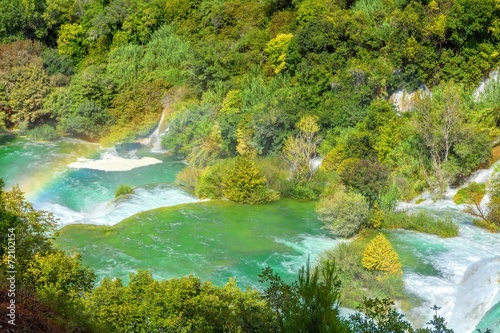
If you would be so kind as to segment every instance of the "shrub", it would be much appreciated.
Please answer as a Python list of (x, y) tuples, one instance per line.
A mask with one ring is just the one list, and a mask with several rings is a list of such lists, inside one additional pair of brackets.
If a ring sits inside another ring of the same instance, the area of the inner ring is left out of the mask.
[(258, 203), (267, 202), (277, 198), (271, 194), (267, 187), (266, 178), (260, 173), (255, 164), (251, 159), (244, 157), (237, 157), (233, 166), (227, 170), (228, 172), (223, 176), (222, 181), (223, 193), (225, 197), (232, 201), (243, 203)]
[(332, 231), (333, 234), (343, 237), (347, 237), (352, 235), (358, 231), (362, 224), (367, 222), (369, 215), (369, 206), (367, 200), (360, 194), (356, 193), (346, 192), (344, 190), (340, 190), (331, 195), (320, 200), (316, 207), (319, 219), (323, 221), (328, 229)]
[(490, 200), (488, 206), (489, 211), (487, 215), (487, 220), (498, 227), (500, 227), (500, 176), (498, 173), (491, 183), (490, 188)]
[(221, 185), (225, 176), (234, 163), (234, 160), (228, 159), (219, 162), (213, 165), (206, 168), (202, 172), (197, 184), (196, 189), (196, 195), (201, 198), (219, 199), (224, 197)]
[(117, 198), (123, 195), (125, 195), (133, 193), (133, 189), (131, 186), (122, 184), (123, 185), (119, 185), (119, 186), (115, 191), (115, 198)]
[(189, 166), (188, 166), (178, 173), (176, 177), (176, 184), (180, 185), (192, 190), (195, 190), (197, 186), (200, 177), (201, 177), (203, 170), (195, 167)]
[(402, 275), (402, 266), (398, 255), (392, 247), (390, 243), (381, 232), (366, 246), (363, 252), (362, 261), (362, 266), (370, 270), (376, 270), (388, 273), (389, 274), (393, 274)]
[(60, 136), (58, 132), (57, 132), (55, 128), (47, 124), (37, 127), (34, 128), (27, 131), (26, 135), (30, 140), (37, 141), (54, 141), (60, 138)]
[(469, 186), (459, 189), (453, 198), (453, 201), (457, 204), (469, 204), (480, 203), (486, 192), (486, 188), (485, 184), (481, 183), (472, 182), (467, 185)]

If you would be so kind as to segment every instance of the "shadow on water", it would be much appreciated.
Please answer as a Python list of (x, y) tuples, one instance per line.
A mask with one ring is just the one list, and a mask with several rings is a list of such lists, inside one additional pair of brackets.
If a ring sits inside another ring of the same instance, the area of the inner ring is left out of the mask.
[(11, 133), (0, 133), (0, 145), (3, 145), (11, 142), (15, 140), (16, 136), (15, 134)]

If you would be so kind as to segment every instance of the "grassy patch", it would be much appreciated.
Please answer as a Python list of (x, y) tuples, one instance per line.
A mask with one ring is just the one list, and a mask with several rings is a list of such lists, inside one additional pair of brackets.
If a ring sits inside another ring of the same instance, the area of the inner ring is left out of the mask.
[(416, 214), (409, 214), (405, 212), (395, 212), (386, 216), (382, 222), (381, 227), (385, 229), (405, 229), (437, 235), (444, 238), (457, 236), (459, 232), (459, 226), (453, 222), (451, 218), (442, 218), (438, 219), (426, 212), (420, 212)]
[(416, 200), (415, 204), (417, 204), (417, 205), (425, 201), (425, 199), (421, 198), (420, 198)]
[(54, 141), (60, 138), (60, 136), (58, 132), (57, 132), (55, 128), (47, 124), (37, 127), (34, 128), (27, 131), (26, 135), (30, 140), (37, 141)]
[(486, 192), (486, 185), (482, 183), (471, 182), (468, 186), (460, 189), (457, 192), (453, 198), (453, 201), (457, 204), (470, 204), (477, 203), (481, 202), (481, 201), (484, 196)]
[(473, 219), (472, 221), (475, 226), (485, 229), (490, 232), (495, 233), (500, 233), (500, 227), (494, 224), (481, 219)]
[(123, 195), (131, 194), (133, 192), (133, 188), (131, 186), (122, 184), (123, 185), (119, 185), (119, 186), (115, 191), (115, 198), (117, 198)]

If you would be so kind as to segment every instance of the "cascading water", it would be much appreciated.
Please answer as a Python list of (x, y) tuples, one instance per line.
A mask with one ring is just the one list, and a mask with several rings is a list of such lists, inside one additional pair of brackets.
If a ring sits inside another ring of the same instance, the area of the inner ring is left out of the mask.
[[(175, 176), (185, 165), (182, 161), (166, 155), (151, 153), (149, 148), (137, 146), (108, 149), (100, 148), (96, 145), (74, 140), (62, 140), (56, 143), (38, 143), (16, 138), (8, 145), (0, 145), (0, 177), (5, 179), (7, 188), (18, 184), (37, 209), (42, 209), (52, 212), (62, 225), (74, 223), (107, 224), (114, 224), (132, 215), (142, 211), (160, 207), (198, 201), (198, 199), (168, 183), (175, 181)], [(117, 200), (113, 199), (115, 190), (121, 183), (135, 187), (134, 192)]]
[[(88, 229), (96, 234), (86, 235), (84, 227), (72, 226), (62, 229), (67, 234), (74, 234), (65, 248), (71, 249), (75, 247), (83, 253), (84, 262), (97, 269), (99, 276), (126, 276), (129, 272), (138, 269), (152, 269), (157, 279), (194, 273), (222, 284), (231, 276), (236, 276), (242, 285), (256, 285), (255, 279), (263, 265), (268, 264), (291, 280), (308, 255), (315, 256), (338, 242), (319, 229), (321, 225), (317, 220), (309, 221), (314, 215), (314, 207), (305, 209), (299, 203), (281, 202), (256, 208), (250, 216), (245, 206), (226, 206), (212, 203), (178, 206), (167, 215), (163, 210), (139, 213), (153, 208), (193, 202), (198, 200), (172, 185), (159, 185), (173, 182), (177, 173), (185, 166), (182, 162), (164, 154), (152, 153), (149, 147), (102, 149), (95, 145), (73, 140), (63, 140), (56, 143), (36, 143), (20, 139), (16, 139), (0, 146), (0, 176), (6, 180), (7, 188), (18, 183), (36, 207), (51, 210), (63, 223), (114, 224), (128, 217), (132, 228), (129, 232), (122, 234), (114, 229)], [(401, 209), (430, 211), (438, 214), (450, 214), (460, 226), (460, 234), (457, 238), (443, 239), (435, 236), (406, 231), (392, 231), (387, 233), (399, 253), (410, 253), (417, 258), (418, 264), (405, 266), (404, 279), (408, 290), (421, 298), (424, 303), (407, 314), (418, 325), (426, 323), (432, 314), (430, 307), (435, 304), (442, 307), (440, 313), (457, 333), (470, 332), (477, 326), (498, 332), (500, 312), (499, 280), (500, 276), (500, 235), (489, 233), (472, 225), (471, 217), (461, 212), (463, 207), (453, 203), (451, 199), (454, 192), (450, 189), (445, 200), (433, 201), (430, 195), (423, 195), (425, 202), (400, 205)], [(135, 187), (134, 193), (114, 201), (113, 192), (121, 183)], [(491, 169), (477, 172), (470, 181), (487, 182), (493, 173)], [(249, 247), (243, 247), (247, 239), (253, 239)]]
[[(411, 232), (403, 232), (391, 233), (391, 237), (395, 244), (396, 249), (402, 252), (410, 251), (427, 265), (431, 265), (435, 270), (435, 274), (424, 274), (417, 272), (418, 268), (410, 268), (405, 271), (404, 280), (408, 290), (419, 297), (424, 301), (423, 305), (413, 310), (408, 314), (411, 319), (419, 324), (423, 324), (430, 319), (429, 308), (435, 304), (441, 307), (440, 313), (457, 333), (467, 333), (472, 332), (490, 310), (498, 305), (500, 294), (500, 235), (487, 232), (472, 225), (472, 217), (462, 212), (466, 205), (457, 205), (451, 200), (456, 189), (447, 191), (444, 199), (433, 201), (429, 194), (424, 194), (411, 203), (401, 204), (399, 208), (410, 212), (424, 210), (440, 216), (446, 215), (451, 217), (460, 227), (459, 235), (455, 238), (441, 239), (435, 236)], [(470, 177), (469, 182), (489, 183), (496, 165), (488, 169), (479, 171)], [(500, 327), (488, 327), (496, 333), (500, 331)], [(419, 199), (426, 199), (418, 204)]]
[(153, 132), (147, 139), (145, 142), (146, 145), (152, 147), (151, 150), (153, 152), (165, 152), (161, 145), (162, 138), (168, 131), (168, 127), (166, 127), (166, 115), (168, 111), (168, 107), (165, 107), (163, 111), (159, 122), (157, 126)]

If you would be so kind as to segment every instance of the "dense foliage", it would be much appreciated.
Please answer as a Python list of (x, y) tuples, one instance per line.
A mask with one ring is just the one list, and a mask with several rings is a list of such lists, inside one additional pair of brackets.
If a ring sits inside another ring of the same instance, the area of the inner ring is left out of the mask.
[[(169, 132), (163, 143), (173, 153), (184, 155), (193, 167), (202, 169), (228, 157), (279, 157), (287, 162), (292, 174), (272, 190), (284, 196), (316, 199), (335, 173), (348, 190), (365, 195), (371, 207), (377, 202), (382, 205), (383, 197), (394, 184), (401, 198), (410, 198), (427, 187), (440, 197), (448, 184), (460, 182), (475, 169), (489, 162), (491, 144), (499, 134), (498, 83), (473, 94), (472, 89), (499, 65), (500, 27), (500, 5), (494, 0), (371, 1), (313, 0), (276, 1), (142, 0), (80, 1), (70, 0), (2, 1), (0, 25), (0, 128), (27, 129), (46, 123), (57, 125), (57, 131), (109, 144), (131, 140), (147, 135), (158, 121), (162, 109), (166, 110)], [(310, 162), (318, 153), (325, 158), (320, 175)], [(393, 108), (401, 94), (414, 96)], [(418, 94), (410, 93), (421, 86)]]
[[(446, 328), (443, 318), (436, 315), (429, 324), (435, 329), (414, 329), (404, 318), (391, 307), (392, 303), (389, 299), (366, 299), (359, 303), (359, 309), (367, 316), (354, 315), (344, 319), (339, 314), (345, 265), (338, 267), (333, 260), (344, 263), (349, 261), (336, 254), (332, 260), (327, 259), (320, 266), (312, 267), (308, 264), (299, 271), (297, 281), (287, 284), (268, 267), (263, 270), (259, 280), (266, 285), (264, 291), (238, 289), (235, 280), (230, 280), (224, 287), (218, 287), (192, 276), (159, 281), (154, 280), (150, 272), (141, 271), (131, 274), (129, 284), (125, 285), (118, 279), (104, 279), (96, 286), (94, 271), (82, 266), (79, 254), (67, 254), (53, 248), (50, 241), (55, 221), (46, 213), (34, 210), (17, 188), (4, 192), (2, 183), (0, 194), (0, 215), (5, 223), (0, 225), (2, 237), (8, 237), (14, 228), (15, 237), (23, 247), (17, 247), (16, 306), (19, 315), (16, 320), (16, 330), (30, 332), (161, 332), (167, 331), (184, 332), (321, 332), (375, 332), (387, 332), (387, 328), (400, 328), (396, 332), (453, 332)], [(8, 250), (2, 244), (2, 279), (0, 283), (2, 314), (0, 325), (11, 325), (5, 322), (5, 307), (9, 299), (5, 297), (9, 288), (5, 278)], [(375, 280), (373, 271), (366, 270), (373, 281), (394, 283), (387, 274)], [(350, 292), (366, 290), (358, 285), (351, 285)], [(362, 266), (360, 259), (355, 265)], [(361, 250), (354, 253), (361, 255)]]

